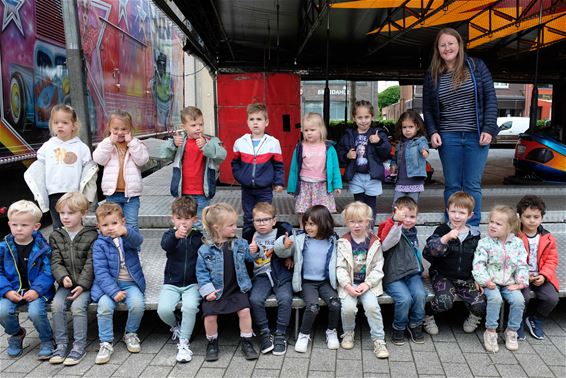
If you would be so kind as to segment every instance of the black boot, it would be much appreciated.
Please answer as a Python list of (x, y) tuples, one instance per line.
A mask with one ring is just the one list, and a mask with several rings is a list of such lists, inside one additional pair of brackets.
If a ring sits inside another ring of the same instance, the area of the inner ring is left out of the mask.
[(218, 360), (219, 349), (218, 344), (218, 339), (216, 338), (208, 341), (208, 345), (207, 345), (205, 361), (209, 361), (209, 362)]
[(261, 343), (260, 341), (261, 345), (260, 347), (261, 353), (265, 354), (273, 350), (274, 346), (272, 337), (269, 329), (266, 329), (261, 331), (260, 335)]
[(241, 345), (242, 353), (243, 353), (246, 360), (254, 360), (258, 358), (258, 354), (254, 348), (253, 345), (253, 338), (251, 337), (241, 337)]

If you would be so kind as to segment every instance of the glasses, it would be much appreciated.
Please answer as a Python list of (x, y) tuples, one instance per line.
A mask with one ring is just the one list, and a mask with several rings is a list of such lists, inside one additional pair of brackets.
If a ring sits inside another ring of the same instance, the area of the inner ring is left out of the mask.
[(267, 223), (273, 219), (273, 217), (269, 218), (265, 218), (255, 219), (254, 218), (253, 223), (258, 224), (263, 224)]

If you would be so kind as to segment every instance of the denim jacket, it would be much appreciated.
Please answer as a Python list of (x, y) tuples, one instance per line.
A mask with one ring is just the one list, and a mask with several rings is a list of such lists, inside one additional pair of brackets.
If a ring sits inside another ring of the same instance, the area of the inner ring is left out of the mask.
[[(216, 294), (217, 301), (222, 297), (224, 286), (224, 263), (223, 258), (224, 254), (222, 249), (213, 244), (204, 244), (199, 248), (196, 269), (196, 273), (200, 295), (204, 298), (216, 290), (220, 290)], [(233, 254), (237, 280), (241, 293), (246, 293), (251, 289), (252, 285), (245, 263), (246, 262), (253, 262), (253, 258), (250, 252), (248, 242), (242, 239), (235, 238), (232, 242), (231, 249)]]
[(416, 138), (410, 139), (403, 142), (398, 142), (396, 148), (394, 157), (391, 161), (391, 165), (397, 165), (398, 156), (400, 148), (405, 147), (404, 155), (407, 175), (409, 177), (427, 177), (426, 168), (426, 160), (422, 155), (422, 151), (423, 149), (428, 151), (429, 147), (425, 136), (421, 136)]

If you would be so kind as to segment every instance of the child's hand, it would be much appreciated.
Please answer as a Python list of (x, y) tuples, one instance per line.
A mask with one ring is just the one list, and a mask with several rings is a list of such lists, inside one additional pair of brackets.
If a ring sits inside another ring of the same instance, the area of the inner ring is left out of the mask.
[(293, 269), (294, 267), (294, 262), (293, 258), (289, 257), (287, 258), (286, 258), (284, 262), (284, 266), (289, 270)]
[(545, 281), (545, 277), (543, 275), (539, 275), (535, 277), (534, 276), (531, 282), (536, 286), (541, 286)]
[(336, 195), (340, 195), (341, 193), (341, 189), (335, 189), (334, 192)]
[(176, 130), (175, 133), (174, 138), (173, 136), (175, 146), (178, 147), (179, 147), (182, 145), (183, 141), (183, 136), (181, 135), (180, 130)]
[(64, 287), (65, 288), (71, 288), (73, 285), (71, 278), (69, 276), (65, 276), (67, 277), (64, 277), (62, 282)]
[(126, 297), (127, 293), (126, 291), (119, 291), (113, 298), (115, 302), (119, 302), (123, 301)]
[(372, 143), (379, 143), (380, 139), (381, 140), (378, 134), (378, 130), (375, 131), (377, 132), (369, 137), (369, 142)]
[(396, 207), (394, 207), (394, 213), (392, 218), (394, 222), (402, 222), (405, 220), (406, 216), (405, 211), (403, 210), (401, 210)]
[(293, 246), (294, 242), (290, 237), (289, 239), (288, 232), (285, 233), (284, 242), (284, 248), (287, 249), (291, 248)]
[(128, 232), (127, 228), (125, 224), (123, 224), (119, 226), (118, 225), (116, 233), (117, 231), (117, 233), (116, 237), (127, 236)]
[(354, 158), (355, 160), (357, 156), (356, 151), (353, 147), (352, 150), (351, 148), (347, 154), (347, 158), (353, 160)]
[(221, 290), (219, 289), (216, 290), (206, 296), (205, 299), (208, 301), (213, 301), (217, 299), (217, 298), (216, 294)]
[(486, 287), (490, 289), (494, 289), (496, 288), (496, 284), (494, 283), (490, 280), (486, 282)]
[(274, 190), (277, 192), (282, 192), (283, 190), (283, 186), (278, 185), (276, 186), (275, 186)]
[(370, 289), (368, 284), (364, 282), (359, 285), (358, 286), (356, 289), (358, 293), (358, 295), (361, 295), (368, 291)]
[(116, 144), (118, 141), (118, 135), (117, 135), (113, 133), (111, 133), (109, 137), (111, 142), (114, 144)]
[(35, 290), (31, 289), (27, 291), (26, 291), (22, 298), (28, 302), (31, 302), (35, 300), (39, 297), (39, 295)]
[(429, 155), (429, 152), (425, 149), (422, 150), (422, 155), (424, 159), (427, 159)]
[(181, 225), (176, 231), (175, 233), (175, 237), (178, 239), (182, 239), (186, 237), (188, 233), (188, 229), (185, 225)]
[(445, 245), (451, 240), (457, 239), (459, 234), (459, 229), (452, 229), (450, 232), (441, 237), (441, 243)]
[(194, 141), (196, 141), (196, 144), (199, 149), (202, 149), (203, 147), (206, 143), (206, 140), (202, 135)]
[(345, 290), (347, 291), (350, 296), (355, 297), (359, 296), (359, 293), (357, 289), (355, 288), (350, 284), (349, 284), (345, 286)]
[(76, 299), (84, 290), (81, 286), (78, 286), (71, 290), (71, 294), (73, 294), (69, 296), (65, 299), (72, 301)]
[(513, 285), (509, 285), (508, 284), (507, 289), (511, 291), (520, 290), (524, 287), (523, 286), (519, 284), (511, 284)]
[(259, 249), (257, 244), (256, 241), (256, 237), (254, 233), (251, 244), (249, 246), (251, 254), (252, 253), (257, 253)]
[(128, 132), (124, 134), (124, 139), (126, 143), (126, 144), (130, 142), (133, 138), (131, 131)]
[(11, 290), (4, 294), (5, 297), (14, 303), (19, 303), (23, 298), (17, 291), (13, 290)]

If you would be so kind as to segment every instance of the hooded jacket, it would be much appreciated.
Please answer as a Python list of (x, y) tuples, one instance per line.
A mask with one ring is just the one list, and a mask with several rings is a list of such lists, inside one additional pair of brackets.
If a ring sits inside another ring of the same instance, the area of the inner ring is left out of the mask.
[(166, 253), (167, 258), (164, 273), (164, 284), (173, 285), (179, 287), (185, 287), (189, 285), (197, 283), (196, 272), (196, 266), (198, 254), (198, 250), (203, 243), (202, 239), (203, 235), (193, 227), (185, 238), (177, 239), (175, 235), (176, 229), (168, 229), (163, 235), (161, 241), (161, 247)]
[[(541, 226), (540, 225), (537, 231), (540, 235), (537, 257), (537, 263), (539, 274), (543, 275), (547, 281), (551, 283), (558, 292), (561, 289), (556, 274), (559, 258), (557, 249), (556, 238), (548, 231)], [(527, 264), (530, 257), (528, 238), (524, 232), (519, 232), (518, 236), (523, 241), (527, 254)]]

